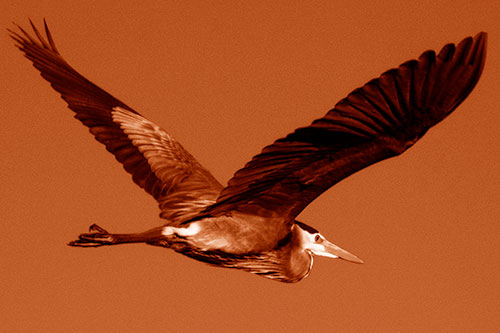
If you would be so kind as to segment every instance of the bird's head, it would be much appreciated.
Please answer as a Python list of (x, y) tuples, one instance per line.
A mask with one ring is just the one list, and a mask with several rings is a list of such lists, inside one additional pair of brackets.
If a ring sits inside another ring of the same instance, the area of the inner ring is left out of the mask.
[(332, 258), (340, 258), (349, 261), (357, 263), (363, 263), (363, 261), (356, 256), (330, 242), (322, 235), (315, 229), (301, 222), (295, 221), (295, 223), (300, 240), (301, 247), (307, 252), (314, 255), (322, 256)]

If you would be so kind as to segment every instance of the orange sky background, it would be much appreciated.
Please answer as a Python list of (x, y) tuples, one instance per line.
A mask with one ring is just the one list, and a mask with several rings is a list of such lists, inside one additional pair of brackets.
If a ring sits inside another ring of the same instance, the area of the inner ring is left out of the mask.
[(0, 239), (0, 328), (3, 332), (124, 331), (220, 332), (239, 331), (297, 332), (304, 331), (418, 331), (423, 332), (490, 331), (500, 326), (500, 98), (500, 6), (498, 1), (324, 1), (279, 2), (275, 1), (177, 1), (6, 1), (0, 5), (0, 28), (12, 27), (12, 20), (26, 27), (30, 16), (38, 26), (46, 17), (60, 52), (83, 75), (170, 132), (223, 183), (264, 146), (323, 115), (354, 88), (409, 59), (483, 30), (489, 33), (488, 55), (482, 78), (465, 102), (404, 155), (376, 164), (339, 183), (309, 206), (298, 218), (320, 230), (328, 239), (365, 260), (364, 266), (317, 257), (311, 276), (297, 284), (286, 285), (234, 270), (213, 268), (162, 248), (140, 245), (125, 245), (93, 249), (71, 248), (65, 245), (93, 223), (118, 233), (142, 231), (161, 224), (156, 204), (71, 114), (66, 105), (15, 47), (4, 31), (0, 35), (1, 166), (0, 183), (2, 229)]

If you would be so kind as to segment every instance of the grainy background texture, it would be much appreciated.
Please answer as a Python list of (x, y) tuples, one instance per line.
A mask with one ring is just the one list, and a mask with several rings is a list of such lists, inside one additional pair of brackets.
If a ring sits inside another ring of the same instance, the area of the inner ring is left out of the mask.
[(125, 245), (93, 249), (71, 248), (65, 245), (95, 222), (113, 232), (136, 232), (160, 225), (156, 202), (137, 186), (108, 152), (77, 122), (65, 104), (14, 47), (5, 30), (0, 35), (1, 168), (0, 179), (1, 234), (0, 239), (0, 330), (4, 332), (63, 332), (67, 331), (274, 332), (326, 331), (423, 332), (491, 331), (500, 326), (500, 130), (499, 78), (500, 74), (500, 3), (496, 1), (248, 1), (1, 1), (0, 28), (13, 27), (12, 20), (26, 28), (29, 16), (39, 26), (46, 17), (60, 52), (79, 72), (170, 132), (223, 183), (262, 147), (325, 114), (340, 99), (369, 80), (428, 49), (436, 49), (483, 30), (489, 33), (488, 54), (483, 76), (467, 100), (452, 114), (401, 157), (383, 161), (346, 179), (320, 197), (298, 217), (321, 231), (327, 238), (366, 260), (364, 266), (317, 257), (311, 276), (298, 284), (286, 285), (234, 270), (213, 268), (170, 251), (143, 245)]

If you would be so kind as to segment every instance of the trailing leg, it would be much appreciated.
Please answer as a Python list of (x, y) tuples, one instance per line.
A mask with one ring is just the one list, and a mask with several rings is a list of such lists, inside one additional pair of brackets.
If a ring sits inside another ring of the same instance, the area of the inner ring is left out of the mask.
[(147, 231), (143, 233), (119, 234), (111, 234), (101, 227), (95, 224), (94, 224), (89, 227), (89, 233), (84, 233), (79, 235), (79, 239), (68, 243), (69, 246), (82, 247), (97, 247), (105, 245), (111, 245), (127, 243), (150, 243), (156, 241), (160, 241), (159, 237), (162, 237), (161, 232), (158, 228)]

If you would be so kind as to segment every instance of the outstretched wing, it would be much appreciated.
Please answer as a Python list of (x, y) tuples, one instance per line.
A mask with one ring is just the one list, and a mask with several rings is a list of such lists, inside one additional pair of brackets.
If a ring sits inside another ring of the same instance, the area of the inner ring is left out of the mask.
[(42, 77), (47, 80), (68, 104), (69, 108), (75, 112), (75, 117), (84, 124), (99, 142), (103, 143), (106, 147), (132, 176), (133, 181), (156, 199), (162, 212), (160, 216), (172, 223), (177, 223), (196, 215), (209, 205), (214, 203), (223, 186), (205, 169), (171, 136), (158, 126), (143, 117), (126, 105), (89, 81), (72, 68), (59, 54), (45, 21), (44, 24), (47, 41), (30, 21), (36, 38), (31, 36), (19, 26), (20, 33), (9, 30), (12, 38), (17, 42), (17, 46), (40, 72)]
[(217, 215), (233, 211), (266, 217), (284, 217), (280, 221), (284, 228), (312, 201), (323, 192), (344, 178), (378, 161), (401, 154), (423, 136), (427, 130), (450, 114), (470, 93), (480, 77), (485, 62), (487, 33), (481, 32), (473, 38), (466, 38), (456, 46), (452, 44), (445, 45), (437, 56), (434, 51), (426, 51), (416, 60), (407, 61), (395, 69), (390, 70), (351, 93), (322, 118), (314, 121), (310, 126), (299, 129), (267, 147), (234, 175), (213, 206), (208, 207), (204, 213)]

